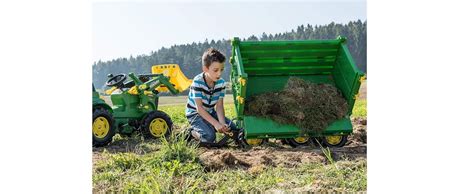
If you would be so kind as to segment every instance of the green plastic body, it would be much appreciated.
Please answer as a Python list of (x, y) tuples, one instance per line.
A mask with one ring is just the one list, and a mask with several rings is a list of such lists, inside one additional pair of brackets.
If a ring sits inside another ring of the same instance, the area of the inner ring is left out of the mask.
[(95, 89), (94, 85), (93, 84), (93, 89), (92, 94), (93, 110), (95, 110), (97, 108), (103, 108), (107, 110), (112, 113), (112, 108), (102, 99), (101, 99), (99, 94)]
[(169, 81), (169, 78), (161, 74), (154, 74), (150, 80), (144, 83), (137, 78), (134, 73), (129, 73), (128, 77), (132, 79), (135, 84), (137, 90), (137, 94), (130, 94), (129, 92), (132, 88), (124, 90), (119, 94), (111, 94), (110, 96), (113, 106), (112, 105), (113, 116), (115, 120), (114, 125), (117, 133), (128, 134), (132, 133), (134, 129), (137, 129), (143, 118), (150, 112), (158, 109), (159, 96), (157, 91), (153, 92), (157, 87), (163, 86), (167, 87), (172, 94), (177, 94), (178, 92)]
[[(346, 39), (341, 36), (336, 39), (323, 40), (285, 41), (241, 41), (237, 38), (232, 38), (232, 54), (230, 61), (232, 67), (231, 74), (232, 89), (237, 119), (237, 125), (245, 129), (245, 138), (293, 138), (301, 136), (317, 137), (331, 135), (347, 135), (353, 132), (350, 117), (361, 82), (361, 77), (365, 75), (356, 66), (346, 44)], [(259, 118), (244, 114), (245, 99), (253, 95), (282, 90), (291, 76), (295, 76), (314, 83), (327, 83), (336, 86), (342, 93), (349, 105), (349, 110), (344, 118), (331, 123), (325, 130), (319, 133), (313, 132), (306, 134), (301, 134), (301, 130), (293, 125), (281, 125), (269, 119)]]

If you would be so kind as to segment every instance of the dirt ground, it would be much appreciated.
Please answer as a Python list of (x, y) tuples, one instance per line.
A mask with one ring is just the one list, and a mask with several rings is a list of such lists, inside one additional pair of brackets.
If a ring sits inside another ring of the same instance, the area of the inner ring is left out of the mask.
[[(265, 168), (269, 166), (291, 168), (307, 163), (318, 162), (327, 164), (328, 160), (320, 149), (312, 147), (290, 148), (286, 147), (282, 148), (278, 148), (265, 146), (260, 146), (258, 147), (254, 147), (249, 150), (209, 149), (205, 149), (201, 150), (200, 160), (208, 170), (212, 171), (227, 168), (241, 168), (249, 170), (251, 172)], [(330, 148), (332, 157), (336, 161), (344, 159), (347, 160), (354, 160), (360, 158), (366, 158), (366, 145), (359, 145), (355, 146), (349, 146), (342, 148)]]
[[(271, 141), (265, 145), (254, 147), (247, 149), (228, 148), (224, 149), (208, 148), (200, 148), (200, 160), (208, 170), (218, 170), (226, 168), (240, 168), (249, 170), (251, 172), (261, 170), (267, 166), (291, 168), (307, 163), (316, 162), (327, 164), (328, 160), (327, 158), (319, 147), (313, 145), (294, 148), (287, 145), (284, 145), (277, 141)], [(342, 160), (356, 160), (360, 158), (366, 158), (367, 148), (367, 143), (366, 128), (367, 120), (360, 118), (352, 120), (354, 127), (354, 131), (353, 135), (349, 136), (346, 146), (339, 148), (330, 148), (331, 155), (335, 161)]]
[[(239, 168), (248, 170), (250, 173), (262, 170), (269, 166), (291, 168), (307, 163), (315, 162), (328, 163), (327, 158), (319, 147), (312, 145), (293, 148), (288, 145), (284, 145), (276, 140), (271, 140), (266, 145), (243, 149), (235, 147), (223, 148), (199, 148), (200, 160), (207, 170), (212, 171), (228, 168)], [(354, 128), (353, 134), (349, 136), (347, 144), (341, 148), (330, 148), (331, 154), (335, 161), (342, 160), (356, 160), (360, 158), (366, 158), (367, 148), (367, 136), (366, 130), (367, 120), (363, 118), (354, 118), (352, 121)], [(155, 151), (155, 147), (149, 147), (155, 142), (149, 142), (144, 144), (142, 140), (135, 138), (124, 138), (123, 140), (115, 141), (106, 147), (98, 148), (93, 148), (93, 163), (103, 158), (102, 154), (105, 150), (110, 153), (122, 153), (129, 152), (138, 154), (142, 154)]]

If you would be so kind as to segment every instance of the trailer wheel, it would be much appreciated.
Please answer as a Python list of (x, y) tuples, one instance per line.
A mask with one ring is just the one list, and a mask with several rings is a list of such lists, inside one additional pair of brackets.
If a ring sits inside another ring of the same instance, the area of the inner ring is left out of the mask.
[(335, 135), (333, 136), (326, 136), (322, 138), (322, 142), (323, 146), (332, 147), (343, 147), (347, 142), (347, 135)]
[(97, 108), (93, 110), (92, 130), (93, 144), (94, 148), (95, 147), (105, 146), (111, 142), (114, 135), (115, 135), (114, 124), (114, 120), (112, 114), (105, 109), (101, 108)]
[(247, 147), (263, 145), (264, 143), (268, 142), (268, 138), (259, 139), (259, 138), (250, 139), (246, 139), (245, 136), (245, 131), (242, 127), (237, 133), (237, 137), (235, 140), (235, 141), (241, 148), (245, 148)]
[(172, 126), (173, 124), (171, 119), (165, 112), (159, 111), (152, 111), (146, 115), (142, 122), (141, 128), (141, 132), (142, 132), (145, 138), (159, 138), (163, 137), (163, 136), (167, 138), (171, 133)]
[(295, 148), (296, 147), (309, 145), (311, 142), (310, 137), (297, 137), (295, 138), (287, 138), (286, 141), (289, 145)]
[(268, 139), (244, 139), (243, 141), (246, 146), (258, 146), (262, 145), (267, 142), (268, 142)]

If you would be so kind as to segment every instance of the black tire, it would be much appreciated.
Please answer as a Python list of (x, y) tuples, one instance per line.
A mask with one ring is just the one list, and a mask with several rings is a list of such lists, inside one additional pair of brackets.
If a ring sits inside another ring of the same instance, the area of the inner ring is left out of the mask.
[(290, 145), (291, 147), (295, 148), (301, 146), (307, 146), (311, 144), (311, 138), (308, 137), (306, 141), (302, 142), (297, 140), (296, 138), (289, 138), (285, 139), (286, 143)]
[[(113, 136), (115, 135), (114, 120), (112, 115), (110, 112), (103, 108), (95, 108), (93, 111), (93, 118), (92, 122), (93, 126), (92, 131), (93, 142), (93, 146), (96, 147), (104, 146), (108, 144), (112, 141)], [(101, 131), (102, 128), (108, 126), (108, 130), (104, 131)], [(98, 131), (94, 132), (95, 129), (98, 129)], [(93, 128), (96, 127), (98, 128)]]
[(323, 146), (328, 147), (343, 147), (347, 142), (347, 138), (348, 136), (346, 135), (342, 135), (344, 136), (337, 136), (342, 138), (340, 140), (338, 143), (330, 143), (332, 142), (328, 141), (328, 137), (329, 137), (331, 136), (327, 136), (320, 138), (322, 139), (321, 141)]
[[(171, 119), (165, 112), (159, 111), (152, 111), (147, 114), (142, 121), (141, 127), (140, 128), (143, 135), (146, 139), (155, 138), (155, 139), (160, 138), (164, 135), (165, 138), (168, 138), (171, 133), (171, 128), (172, 130), (173, 123)], [(166, 128), (165, 131), (161, 131), (161, 129), (163, 129)], [(150, 129), (150, 125), (152, 126)]]

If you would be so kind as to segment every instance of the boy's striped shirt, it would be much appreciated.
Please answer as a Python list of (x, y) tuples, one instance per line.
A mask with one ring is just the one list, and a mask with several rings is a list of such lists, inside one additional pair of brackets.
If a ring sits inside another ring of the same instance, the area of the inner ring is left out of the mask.
[(220, 78), (215, 84), (214, 88), (209, 88), (205, 80), (204, 76), (204, 72), (194, 77), (193, 81), (190, 87), (186, 108), (186, 113), (185, 111), (186, 116), (197, 114), (196, 107), (195, 99), (202, 99), (203, 108), (208, 112), (211, 113), (214, 111), (214, 108), (218, 100), (225, 97), (225, 83), (224, 79)]

